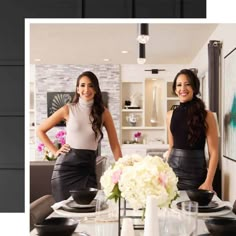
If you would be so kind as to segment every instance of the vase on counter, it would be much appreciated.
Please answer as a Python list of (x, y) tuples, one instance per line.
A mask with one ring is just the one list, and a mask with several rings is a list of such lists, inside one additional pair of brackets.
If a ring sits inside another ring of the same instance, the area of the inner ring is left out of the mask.
[(133, 143), (139, 143), (139, 139), (141, 139), (139, 137), (135, 137), (134, 140), (135, 142)]
[(152, 126), (156, 126), (157, 124), (157, 116), (156, 101), (156, 88), (158, 87), (154, 86), (153, 89), (153, 94), (152, 109), (150, 122)]
[(136, 126), (137, 120), (137, 116), (136, 118), (135, 114), (131, 113), (133, 114), (130, 114), (130, 115), (126, 117), (127, 122), (132, 126)]

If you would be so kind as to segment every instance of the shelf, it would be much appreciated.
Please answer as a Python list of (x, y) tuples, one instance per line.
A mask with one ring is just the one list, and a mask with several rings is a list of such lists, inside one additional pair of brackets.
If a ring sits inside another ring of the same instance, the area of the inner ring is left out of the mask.
[(179, 98), (177, 97), (167, 97), (167, 100), (179, 101)]
[(136, 129), (143, 130), (165, 130), (165, 127), (164, 126), (150, 127), (136, 126), (132, 127), (124, 126), (123, 125), (122, 130), (138, 130)]
[[(144, 144), (125, 144), (130, 146), (128, 147), (138, 148), (138, 145), (143, 148), (147, 147), (147, 143), (150, 144), (150, 140), (160, 140), (164, 143), (159, 146), (167, 145), (168, 141), (167, 137), (166, 116), (167, 111), (174, 106), (179, 105), (179, 99), (176, 94), (172, 93), (172, 82), (168, 81), (165, 76), (156, 76), (144, 78), (142, 81), (124, 81), (129, 79), (127, 78), (121, 78), (125, 80), (121, 82), (121, 104), (120, 108), (121, 112), (121, 138), (120, 136), (121, 143), (125, 143), (127, 141), (133, 140), (135, 132), (139, 131), (142, 133), (140, 142)], [(136, 104), (132, 106), (137, 106), (141, 109), (128, 109), (125, 106), (129, 101), (134, 104)], [(132, 94), (133, 96), (138, 93), (138, 102), (131, 102)], [(131, 127), (130, 118), (132, 122), (132, 113), (136, 121), (136, 125)], [(156, 143), (152, 143), (153, 147), (159, 145)]]
[(122, 109), (122, 112), (143, 112), (143, 109)]
[(120, 147), (125, 148), (134, 148), (132, 147), (139, 148), (155, 149), (168, 149), (169, 147), (169, 145), (167, 144), (153, 143), (151, 144), (122, 144), (122, 146)]

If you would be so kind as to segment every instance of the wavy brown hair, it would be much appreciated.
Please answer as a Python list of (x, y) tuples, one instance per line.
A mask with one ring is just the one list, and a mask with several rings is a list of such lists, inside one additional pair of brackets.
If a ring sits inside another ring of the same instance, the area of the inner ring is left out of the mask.
[(175, 76), (174, 81), (172, 86), (172, 90), (175, 94), (176, 86), (176, 84), (178, 76), (182, 74), (186, 75), (187, 78), (193, 90), (193, 98), (191, 102), (191, 105), (188, 110), (187, 117), (187, 125), (189, 129), (188, 137), (188, 141), (191, 146), (195, 143), (196, 143), (202, 133), (202, 132), (206, 135), (207, 130), (208, 126), (206, 122), (207, 111), (206, 111), (204, 102), (199, 98), (198, 99), (197, 95), (200, 95), (200, 82), (196, 74), (191, 70), (187, 69), (183, 69)]
[(77, 103), (79, 100), (79, 95), (77, 92), (77, 87), (79, 86), (80, 80), (81, 78), (85, 76), (89, 78), (92, 84), (95, 91), (94, 99), (94, 103), (93, 103), (90, 115), (90, 120), (92, 124), (92, 128), (95, 134), (95, 138), (97, 138), (100, 133), (100, 141), (103, 137), (102, 126), (102, 115), (105, 110), (101, 91), (99, 85), (98, 79), (96, 75), (92, 72), (90, 71), (86, 71), (79, 75), (79, 76), (77, 79), (76, 85), (76, 89), (75, 94), (72, 101), (73, 103)]

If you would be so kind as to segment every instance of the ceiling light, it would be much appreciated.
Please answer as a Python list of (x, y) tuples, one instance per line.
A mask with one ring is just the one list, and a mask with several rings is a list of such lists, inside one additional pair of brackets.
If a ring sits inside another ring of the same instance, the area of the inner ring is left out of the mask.
[(142, 44), (146, 44), (148, 42), (149, 38), (149, 29), (148, 24), (144, 23), (143, 23), (139, 25), (138, 26), (138, 36), (137, 38), (138, 42)]
[(140, 64), (144, 64), (146, 62), (145, 49), (145, 44), (143, 44), (139, 43), (139, 56), (137, 60), (137, 63)]
[(33, 60), (36, 62), (40, 62), (42, 60), (38, 58), (37, 58)]
[(120, 52), (123, 54), (127, 54), (129, 52), (125, 50), (124, 50)]
[(111, 60), (108, 58), (103, 59), (104, 62), (109, 62)]
[(165, 69), (152, 69), (148, 70), (144, 70), (147, 71), (151, 71), (152, 74), (158, 74), (160, 70), (161, 71), (165, 71)]

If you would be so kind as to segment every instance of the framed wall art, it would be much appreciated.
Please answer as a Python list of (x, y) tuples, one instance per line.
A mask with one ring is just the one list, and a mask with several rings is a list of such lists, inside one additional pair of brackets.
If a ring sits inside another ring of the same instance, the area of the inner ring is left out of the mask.
[(223, 156), (234, 161), (236, 161), (236, 48), (233, 49), (233, 50), (224, 57), (224, 71), (225, 75), (224, 88), (224, 93), (222, 97), (223, 99), (223, 109), (224, 131), (224, 135)]

